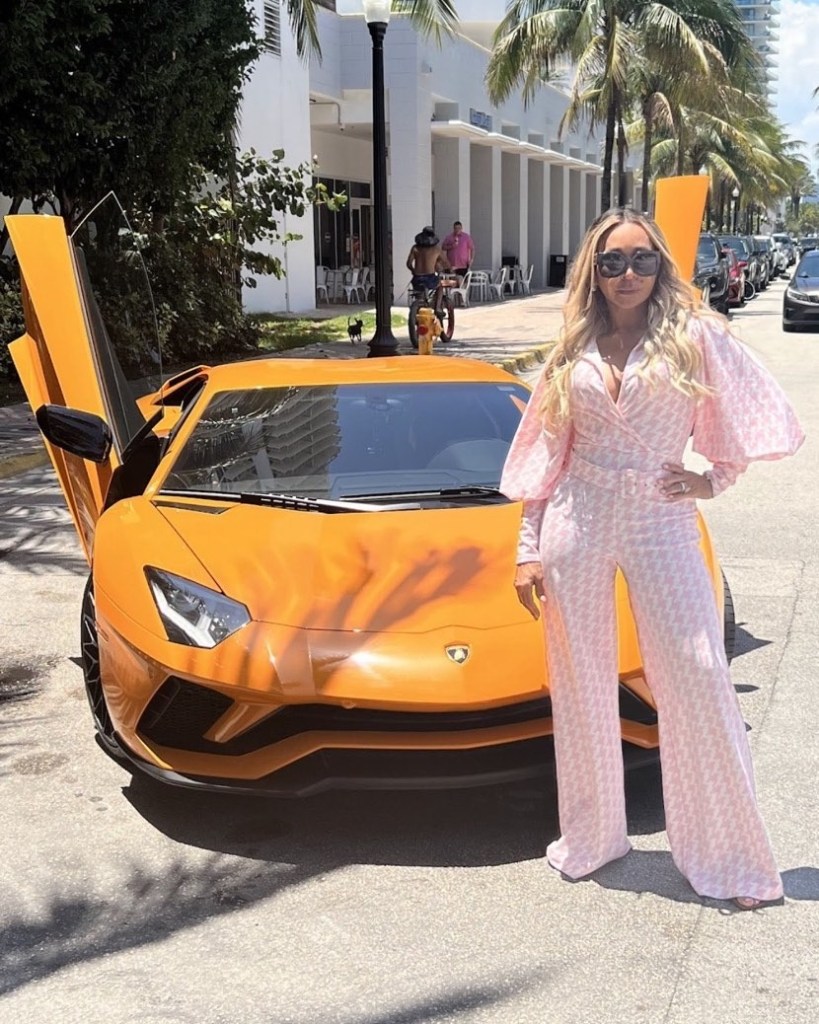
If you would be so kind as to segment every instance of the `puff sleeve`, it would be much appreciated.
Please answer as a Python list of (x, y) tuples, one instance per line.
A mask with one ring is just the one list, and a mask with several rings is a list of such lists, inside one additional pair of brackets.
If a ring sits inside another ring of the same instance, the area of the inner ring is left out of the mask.
[(724, 491), (752, 461), (777, 459), (795, 453), (804, 440), (804, 434), (789, 401), (776, 381), (744, 345), (722, 324), (714, 319), (701, 318), (692, 325), (691, 337), (699, 345), (703, 361), (700, 379), (711, 389), (711, 393), (697, 403), (693, 431), (693, 448), (712, 462), (713, 468), (708, 472), (714, 496)]
[(499, 488), (508, 498), (524, 501), (517, 557), (517, 564), (539, 560), (539, 541), (541, 524), (547, 500), (551, 495), (566, 463), (571, 444), (571, 425), (567, 424), (555, 433), (548, 432), (543, 425), (539, 410), (546, 378), (542, 374), (530, 398), (508, 452)]

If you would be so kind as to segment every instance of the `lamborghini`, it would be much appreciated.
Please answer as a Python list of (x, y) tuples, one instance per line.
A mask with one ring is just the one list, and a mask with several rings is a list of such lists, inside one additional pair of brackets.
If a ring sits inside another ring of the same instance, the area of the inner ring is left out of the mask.
[[(283, 795), (306, 794), (334, 787), (419, 787), (472, 785), (538, 774), (545, 769), (552, 725), (543, 631), (518, 601), (512, 584), (521, 507), (497, 490), (503, 462), (529, 393), (519, 379), (486, 363), (432, 356), (356, 360), (262, 359), (165, 372), (140, 247), (118, 204), (110, 197), (68, 238), (60, 218), (22, 214), (6, 219), (21, 269), (27, 332), (10, 346), (90, 568), (79, 617), (82, 665), (94, 729), (102, 748), (130, 767), (173, 785)], [(617, 580), (622, 738), (630, 753), (654, 758), (659, 744), (655, 706), (644, 676), (624, 580)], [(701, 522), (701, 546), (723, 608), (723, 579), (708, 532)]]

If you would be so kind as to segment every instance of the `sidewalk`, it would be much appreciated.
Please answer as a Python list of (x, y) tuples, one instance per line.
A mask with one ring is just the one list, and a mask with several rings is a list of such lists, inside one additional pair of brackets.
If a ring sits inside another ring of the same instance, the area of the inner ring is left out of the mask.
[[(557, 333), (562, 322), (561, 310), (565, 295), (563, 290), (552, 289), (529, 296), (510, 298), (500, 302), (473, 305), (468, 308), (455, 308), (455, 337), (451, 343), (435, 345), (435, 354), (483, 360), (516, 374), (530, 368), (543, 359), (543, 353)], [(0, 480), (48, 462), (35, 420), (27, 404), (0, 407)], [(270, 358), (366, 358), (368, 353), (367, 338), (361, 344), (352, 345), (346, 340), (314, 344), (301, 348), (270, 354)], [(411, 356), (413, 352), (405, 331), (398, 334), (400, 354)], [(330, 309), (329, 315), (336, 316), (345, 313), (355, 314), (361, 307), (338, 305)], [(323, 307), (316, 315), (327, 314), (327, 307)]]

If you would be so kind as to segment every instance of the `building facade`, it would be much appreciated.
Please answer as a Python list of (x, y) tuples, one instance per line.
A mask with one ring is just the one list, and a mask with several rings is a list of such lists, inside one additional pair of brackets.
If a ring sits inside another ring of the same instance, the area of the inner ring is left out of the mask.
[(767, 95), (770, 102), (774, 102), (777, 89), (778, 43), (779, 9), (779, 0), (737, 0), (737, 5), (747, 34), (763, 61), (767, 83)]
[[(567, 89), (546, 84), (527, 107), (518, 95), (497, 108), (489, 102), (484, 82), (492, 32), (504, 13), (502, 0), (462, 0), (460, 33), (439, 46), (419, 36), (405, 17), (393, 15), (384, 42), (389, 213), (395, 301), (399, 303), (410, 278), (404, 264), (415, 235), (428, 223), (443, 237), (459, 219), (476, 243), (475, 267), (492, 270), (506, 260), (534, 267), (532, 284), (539, 288), (548, 283), (550, 255), (572, 256), (588, 224), (599, 214), (601, 169), (598, 143), (585, 127), (560, 134), (560, 123), (568, 104)], [(299, 61), (285, 18), (274, 0), (256, 0), (259, 23), (274, 43), (260, 58), (245, 91), (240, 144), (264, 154), (283, 147), (289, 165), (316, 158), (316, 176), (334, 191), (344, 191), (349, 201), (337, 214), (320, 207), (302, 219), (283, 225), (303, 238), (285, 247), (286, 279), (263, 279), (246, 294), (247, 309), (303, 311), (315, 307), (315, 267), (367, 266), (372, 260), (372, 56), (370, 35), (359, 6), (340, 0), (336, 9), (318, 12), (322, 60)]]

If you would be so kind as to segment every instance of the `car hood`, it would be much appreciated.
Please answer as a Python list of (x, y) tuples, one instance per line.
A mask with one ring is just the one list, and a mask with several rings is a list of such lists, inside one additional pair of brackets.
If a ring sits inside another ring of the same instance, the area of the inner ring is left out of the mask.
[(244, 603), (254, 620), (318, 630), (420, 632), (461, 624), (486, 629), (522, 622), (527, 616), (518, 602), (513, 586), (520, 504), (506, 504), (387, 512), (330, 514), (242, 505), (215, 514), (178, 507), (157, 506), (226, 595)]

